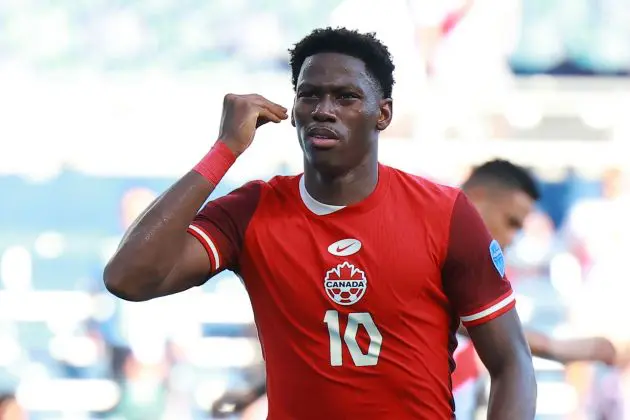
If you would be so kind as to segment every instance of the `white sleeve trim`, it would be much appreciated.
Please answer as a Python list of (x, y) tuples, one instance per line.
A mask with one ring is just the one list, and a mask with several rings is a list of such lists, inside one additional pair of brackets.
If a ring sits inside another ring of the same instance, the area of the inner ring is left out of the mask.
[(503, 299), (495, 304), (481, 311), (471, 315), (461, 317), (461, 320), (466, 323), (467, 322), (472, 322), (486, 317), (504, 308), (510, 304), (516, 299), (512, 291), (508, 296)]
[(220, 260), (218, 251), (215, 245), (211, 239), (203, 230), (198, 227), (194, 225), (190, 225), (189, 228), (199, 235), (203, 240), (207, 246), (211, 250), (214, 260), (215, 264), (214, 271), (218, 270), (220, 266)]

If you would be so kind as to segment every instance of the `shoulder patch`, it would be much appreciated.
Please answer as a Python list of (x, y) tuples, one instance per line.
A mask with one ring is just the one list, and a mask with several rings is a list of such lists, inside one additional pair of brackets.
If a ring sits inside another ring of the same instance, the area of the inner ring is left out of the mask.
[(495, 267), (501, 276), (504, 277), (505, 273), (505, 262), (502, 250), (500, 244), (496, 240), (492, 240), (489, 246), (489, 250), (492, 261)]

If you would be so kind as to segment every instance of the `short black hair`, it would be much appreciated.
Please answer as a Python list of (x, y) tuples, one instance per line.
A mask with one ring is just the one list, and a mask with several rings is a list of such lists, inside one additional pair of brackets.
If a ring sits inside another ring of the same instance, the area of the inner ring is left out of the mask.
[(462, 187), (465, 190), (474, 186), (494, 184), (506, 188), (522, 191), (534, 200), (540, 199), (540, 192), (532, 175), (524, 168), (502, 159), (496, 159), (487, 162), (473, 169), (472, 173), (464, 183)]
[(292, 75), (292, 83), (295, 91), (297, 82), (302, 65), (307, 58), (315, 54), (329, 52), (345, 54), (362, 60), (371, 75), (378, 84), (385, 98), (391, 98), (394, 82), (393, 72), (395, 67), (388, 49), (383, 43), (376, 38), (374, 33), (362, 33), (344, 28), (328, 28), (316, 29), (297, 43), (289, 50)]

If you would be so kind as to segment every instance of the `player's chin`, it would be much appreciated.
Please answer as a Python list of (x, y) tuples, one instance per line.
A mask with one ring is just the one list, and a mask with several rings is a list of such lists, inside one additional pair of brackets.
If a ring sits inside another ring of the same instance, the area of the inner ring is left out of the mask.
[(322, 150), (306, 148), (304, 152), (306, 159), (313, 168), (315, 168), (318, 172), (333, 175), (344, 172), (346, 165), (342, 155), (344, 155), (338, 151), (332, 150)]

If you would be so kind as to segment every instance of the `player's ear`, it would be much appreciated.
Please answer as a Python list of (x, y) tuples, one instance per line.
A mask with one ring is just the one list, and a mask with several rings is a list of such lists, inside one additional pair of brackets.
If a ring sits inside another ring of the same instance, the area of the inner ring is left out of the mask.
[(380, 115), (376, 125), (377, 130), (382, 131), (386, 129), (390, 125), (393, 115), (393, 102), (391, 98), (385, 98), (380, 101)]
[(291, 125), (294, 127), (296, 127), (294, 112), (294, 106), (291, 111)]

